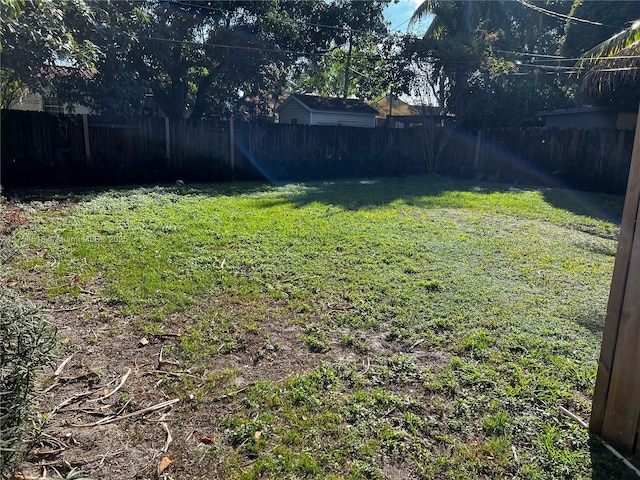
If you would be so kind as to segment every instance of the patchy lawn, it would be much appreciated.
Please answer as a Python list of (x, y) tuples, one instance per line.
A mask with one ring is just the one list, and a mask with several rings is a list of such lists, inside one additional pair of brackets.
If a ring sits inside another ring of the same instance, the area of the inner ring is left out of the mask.
[(189, 479), (315, 478), (322, 479), (635, 478), (579, 425), (559, 412), (562, 406), (588, 421), (623, 198), (558, 190), (531, 190), (426, 177), (281, 186), (247, 184), (121, 189), (67, 196), (57, 192), (32, 192), (3, 205), (2, 255), (6, 263), (1, 283), (48, 309), (60, 331), (60, 362), (43, 375), (44, 394), (39, 407), (42, 434), (25, 473), (42, 473), (42, 468), (81, 469), (95, 479), (156, 478)]

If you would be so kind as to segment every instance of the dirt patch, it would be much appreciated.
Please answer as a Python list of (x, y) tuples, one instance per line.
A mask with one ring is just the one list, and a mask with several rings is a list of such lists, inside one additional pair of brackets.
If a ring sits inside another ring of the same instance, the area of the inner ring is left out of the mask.
[[(398, 350), (398, 345), (386, 341), (384, 330), (371, 333), (369, 352), (359, 353), (333, 344), (327, 353), (311, 352), (299, 339), (304, 327), (292, 312), (278, 304), (266, 307), (266, 313), (255, 331), (239, 330), (234, 350), (226, 354), (213, 355), (194, 364), (181, 358), (181, 337), (193, 322), (193, 318), (213, 308), (226, 308), (239, 318), (243, 318), (242, 310), (248, 307), (218, 298), (184, 313), (170, 315), (161, 323), (166, 326), (164, 333), (144, 334), (135, 327), (139, 319), (121, 315), (116, 308), (106, 304), (95, 296), (85, 296), (81, 303), (40, 298), (40, 305), (53, 316), (63, 346), (59, 364), (50, 366), (42, 378), (46, 393), (41, 398), (37, 411), (49, 417), (34, 455), (24, 467), (24, 474), (30, 476), (43, 475), (53, 467), (61, 471), (79, 468), (95, 479), (153, 479), (158, 478), (207, 479), (216, 478), (215, 448), (208, 446), (206, 440), (216, 441), (225, 435), (219, 420), (238, 411), (248, 388), (262, 380), (277, 382), (308, 371), (324, 361), (347, 363), (361, 362), (365, 372), (374, 357)], [(447, 354), (415, 349), (411, 354), (421, 364), (442, 365), (449, 359)], [(387, 465), (385, 469), (407, 479), (402, 465)], [(163, 457), (167, 457), (173, 462), (159, 478), (158, 467)], [(264, 345), (278, 345), (271, 350)]]
[[(173, 478), (211, 478), (211, 459), (202, 454), (203, 438), (220, 438), (223, 432), (216, 426), (220, 418), (234, 412), (234, 405), (241, 401), (245, 390), (259, 380), (280, 381), (293, 375), (303, 373), (326, 360), (331, 360), (331, 354), (311, 353), (297, 340), (302, 328), (287, 316), (271, 318), (260, 329), (268, 329), (270, 342), (278, 345), (277, 352), (262, 351), (266, 340), (262, 334), (242, 332), (237, 341), (238, 347), (230, 353), (213, 356), (186, 370), (178, 357), (180, 336), (198, 310), (172, 315), (165, 323), (170, 334), (144, 334), (131, 327), (138, 319), (120, 315), (117, 310), (93, 296), (80, 303), (56, 302), (41, 298), (39, 304), (53, 316), (63, 346), (59, 364), (50, 366), (42, 377), (45, 393), (40, 400), (38, 411), (49, 417), (34, 455), (24, 467), (24, 474), (30, 476), (44, 475), (52, 467), (62, 471), (77, 467), (96, 479), (157, 479), (157, 468), (164, 455), (174, 462), (167, 470)], [(175, 399), (176, 403), (145, 413), (140, 412)], [(165, 452), (169, 431), (172, 439)]]

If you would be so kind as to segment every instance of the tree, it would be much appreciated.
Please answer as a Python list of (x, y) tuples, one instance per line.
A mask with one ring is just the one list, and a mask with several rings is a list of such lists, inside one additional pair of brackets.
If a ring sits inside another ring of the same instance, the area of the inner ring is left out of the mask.
[(95, 21), (96, 11), (83, 0), (58, 0), (54, 2), (31, 0), (5, 0), (0, 3), (0, 50), (2, 74), (0, 78), (3, 96), (2, 107), (7, 109), (15, 99), (27, 89), (44, 93), (55, 91), (57, 76), (54, 68), (64, 65), (68, 68), (69, 76), (80, 76), (82, 71), (92, 70), (100, 52), (96, 45), (88, 39), (87, 35)]
[(92, 93), (98, 110), (108, 112), (112, 105), (107, 100), (110, 86), (117, 80), (126, 86), (120, 108), (136, 109), (147, 92), (169, 117), (194, 119), (213, 114), (224, 115), (243, 113), (252, 117), (267, 115), (285, 86), (288, 73), (294, 65), (327, 51), (336, 33), (320, 27), (331, 22), (331, 6), (323, 1), (196, 1), (185, 0), (159, 1), (146, 0), (137, 2), (108, 2), (105, 6), (110, 20), (96, 36), (105, 40), (100, 44), (106, 53), (99, 65)]
[(292, 89), (296, 91), (309, 92), (334, 97), (343, 97), (356, 96), (360, 98), (370, 98), (378, 96), (388, 88), (388, 80), (385, 76), (386, 72), (384, 68), (388, 63), (390, 55), (388, 31), (384, 20), (383, 11), (390, 0), (379, 0), (368, 2), (339, 0), (327, 3), (326, 23), (321, 26), (329, 35), (329, 43), (327, 51), (310, 56), (298, 64), (292, 75)]
[(426, 1), (415, 11), (412, 21), (429, 12), (433, 17), (424, 38), (408, 43), (408, 53), (419, 67), (426, 84), (440, 107), (456, 115), (457, 122), (476, 125), (486, 117), (486, 108), (489, 103), (478, 101), (479, 95), (488, 90), (488, 84), (493, 69), (498, 66), (498, 60), (492, 53), (492, 45), (500, 39), (500, 34), (487, 29), (491, 15), (497, 16), (495, 6), (490, 2), (464, 0), (459, 2), (451, 1)]

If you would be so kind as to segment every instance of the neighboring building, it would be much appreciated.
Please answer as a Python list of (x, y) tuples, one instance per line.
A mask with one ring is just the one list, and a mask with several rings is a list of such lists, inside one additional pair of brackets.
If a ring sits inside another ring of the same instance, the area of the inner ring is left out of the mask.
[(279, 119), (279, 123), (288, 124), (313, 125), (336, 125), (372, 128), (376, 126), (376, 119), (377, 111), (362, 100), (354, 99), (326, 98), (310, 95), (293, 94), (275, 109)]
[(418, 105), (411, 105), (401, 100), (394, 95), (389, 102), (389, 95), (371, 105), (379, 112), (375, 122), (378, 127), (401, 128), (408, 128), (422, 125), (426, 121), (443, 125), (447, 120), (451, 120), (454, 117), (445, 115), (441, 109), (437, 107)]
[(65, 104), (61, 104), (55, 95), (49, 96), (45, 96), (37, 92), (35, 93), (29, 93), (23, 98), (9, 108), (13, 110), (46, 112), (53, 113), (67, 113), (71, 112), (75, 114), (91, 114), (92, 112), (89, 108), (82, 105), (76, 105), (70, 106)]
[(636, 124), (637, 116), (637, 112), (623, 112), (617, 111), (609, 107), (583, 107), (581, 108), (563, 109), (539, 112), (538, 114), (544, 121), (544, 127), (549, 128), (612, 129), (634, 129)]
[[(77, 104), (70, 105), (61, 103), (58, 98), (55, 91), (51, 90), (46, 93), (33, 92), (29, 92), (21, 99), (9, 107), (11, 110), (32, 111), (55, 113), (91, 114), (93, 112), (89, 108), (83, 105)], [(87, 70), (80, 70), (72, 67), (60, 66), (49, 66), (42, 68), (40, 75), (45, 78), (52, 81), (57, 78), (70, 78), (73, 76), (78, 75), (87, 82), (93, 78), (92, 73)]]

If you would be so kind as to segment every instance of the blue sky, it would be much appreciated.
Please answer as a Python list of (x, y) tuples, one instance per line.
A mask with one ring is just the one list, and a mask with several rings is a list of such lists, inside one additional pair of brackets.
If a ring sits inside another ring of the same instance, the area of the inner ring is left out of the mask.
[[(417, 7), (424, 0), (401, 0), (396, 3), (392, 3), (385, 9), (385, 18), (391, 23), (390, 28), (392, 31), (400, 33), (407, 33), (408, 21)], [(417, 25), (411, 30), (415, 33), (418, 33), (426, 27), (424, 20), (421, 25)]]

